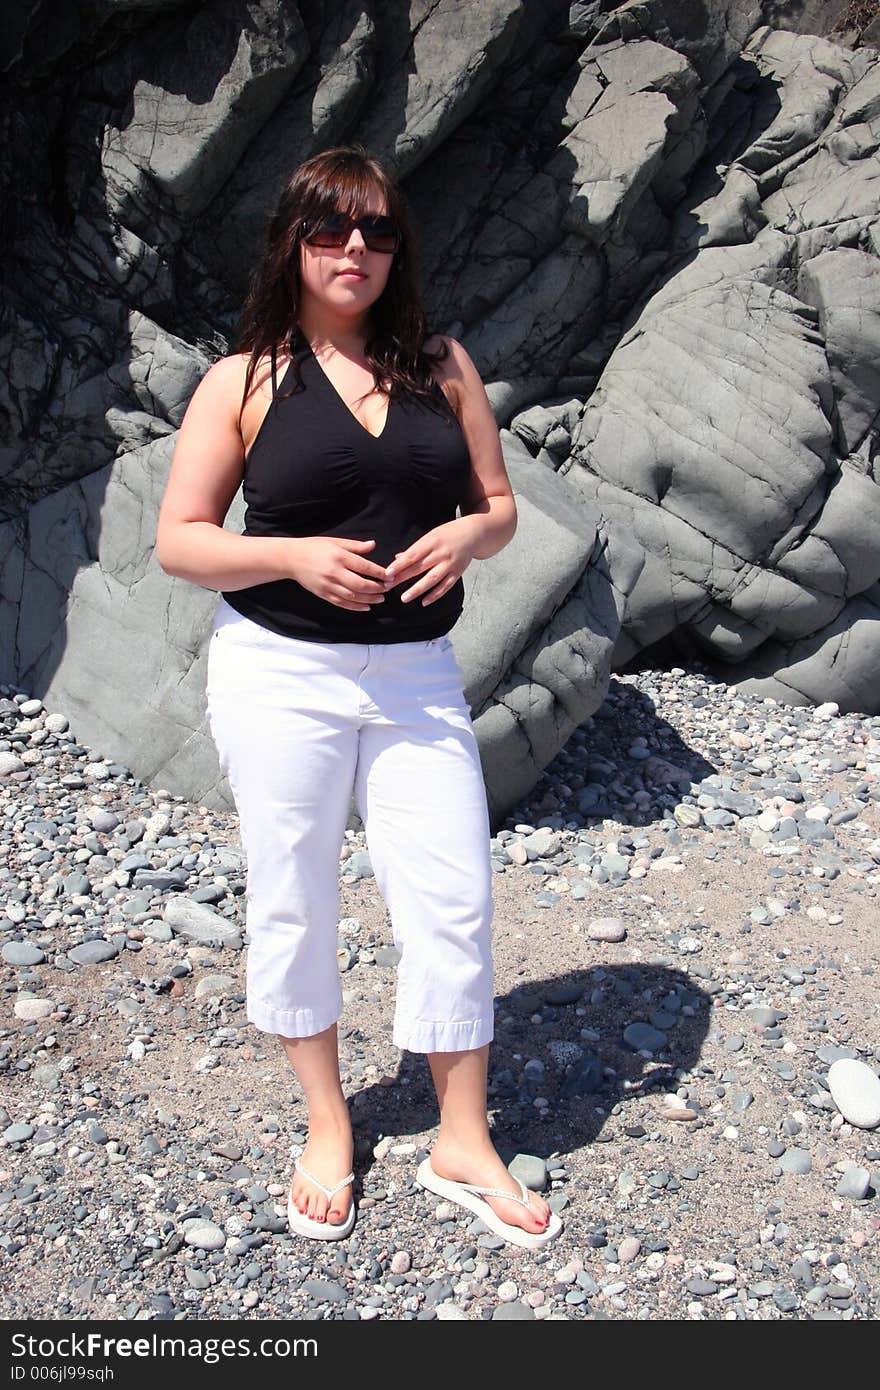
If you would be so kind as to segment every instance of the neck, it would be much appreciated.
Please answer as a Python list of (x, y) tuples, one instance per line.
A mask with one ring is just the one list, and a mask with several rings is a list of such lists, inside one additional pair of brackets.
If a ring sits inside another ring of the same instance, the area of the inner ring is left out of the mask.
[(317, 301), (307, 291), (303, 296), (298, 315), (299, 327), (315, 351), (330, 348), (345, 353), (362, 354), (369, 331), (369, 311), (355, 316), (338, 314)]

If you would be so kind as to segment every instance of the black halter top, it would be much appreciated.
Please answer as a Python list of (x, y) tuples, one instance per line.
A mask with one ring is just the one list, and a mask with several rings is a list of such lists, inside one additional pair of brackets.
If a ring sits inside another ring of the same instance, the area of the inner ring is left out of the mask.
[[(435, 404), (394, 389), (381, 435), (373, 436), (354, 415), (326, 375), (303, 335), (299, 335), (279, 384), (275, 350), (271, 351), (273, 399), (247, 456), (242, 488), (246, 505), (244, 535), (301, 537), (323, 535), (377, 541), (366, 557), (382, 566), (432, 528), (455, 518), (457, 507), (463, 506), (472, 464), (461, 426), (438, 385)], [(362, 612), (345, 609), (310, 592), (291, 577), (222, 593), (226, 601), (242, 615), (282, 636), (329, 642), (388, 643), (433, 639), (448, 632), (461, 613), (465, 588), (460, 578), (441, 598), (423, 607), (420, 597), (403, 604), (399, 595), (418, 581), (414, 574), (386, 592), (385, 600)], [(294, 363), (299, 367), (302, 385), (297, 389)]]

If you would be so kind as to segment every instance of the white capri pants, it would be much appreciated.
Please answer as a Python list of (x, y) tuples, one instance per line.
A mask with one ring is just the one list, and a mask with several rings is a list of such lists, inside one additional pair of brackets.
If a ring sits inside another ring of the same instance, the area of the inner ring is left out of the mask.
[(340, 854), (353, 792), (376, 880), (389, 911), (394, 943), (400, 953), (392, 1042), (400, 1048), (423, 1053), (474, 1049), (493, 1039), (492, 894), (488, 811), (480, 756), (450, 638), (383, 644), (317, 642), (278, 635), (238, 613), (220, 596), (209, 649), (206, 697), (210, 730), (236, 803), (247, 864), (247, 1019), (260, 1029), (290, 1038), (314, 1035), (333, 1025), (343, 1010), (337, 956)]

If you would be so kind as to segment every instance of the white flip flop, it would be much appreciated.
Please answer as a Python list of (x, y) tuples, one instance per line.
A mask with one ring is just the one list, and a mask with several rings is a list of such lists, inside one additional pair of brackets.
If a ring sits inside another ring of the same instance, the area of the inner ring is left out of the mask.
[[(353, 1193), (347, 1216), (343, 1222), (337, 1223), (313, 1219), (300, 1212), (293, 1203), (292, 1192), (288, 1193), (288, 1220), (290, 1228), (293, 1233), (315, 1239), (330, 1240), (342, 1239), (350, 1234), (355, 1222), (355, 1203)], [(354, 1182), (354, 1172), (348, 1175), (331, 1188), (326, 1186), (298, 1161), (294, 1159), (294, 1168), (318, 1187), (327, 1197), (329, 1201), (343, 1187)]]
[(539, 1249), (557, 1237), (564, 1227), (559, 1215), (551, 1211), (547, 1228), (541, 1232), (530, 1232), (516, 1225), (504, 1221), (484, 1198), (494, 1196), (517, 1202), (526, 1207), (530, 1206), (528, 1190), (523, 1182), (514, 1175), (510, 1175), (520, 1186), (522, 1195), (442, 1178), (432, 1170), (429, 1158), (424, 1158), (417, 1171), (416, 1180), (428, 1190), (475, 1213), (490, 1229), (510, 1243), (528, 1249)]

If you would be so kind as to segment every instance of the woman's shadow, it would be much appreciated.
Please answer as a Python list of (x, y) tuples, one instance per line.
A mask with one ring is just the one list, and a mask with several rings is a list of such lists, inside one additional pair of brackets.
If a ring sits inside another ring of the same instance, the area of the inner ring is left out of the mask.
[[(614, 1107), (653, 1093), (675, 1091), (681, 1075), (696, 1065), (709, 1022), (713, 985), (664, 964), (630, 963), (576, 971), (519, 985), (497, 999), (495, 1035), (489, 1054), (488, 1106), (493, 1142), (507, 1164), (520, 1151), (540, 1157), (563, 1156), (596, 1142), (606, 1142), (602, 1129)], [(350, 1101), (357, 1155), (370, 1169), (374, 1144), (387, 1135), (418, 1134), (437, 1125), (437, 1102), (426, 1056), (403, 1051), (393, 1082), (367, 1084)], [(362, 1040), (357, 1029), (340, 1030), (340, 1042)], [(541, 1097), (547, 1106), (534, 1106)]]

